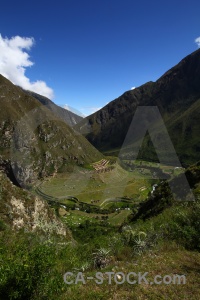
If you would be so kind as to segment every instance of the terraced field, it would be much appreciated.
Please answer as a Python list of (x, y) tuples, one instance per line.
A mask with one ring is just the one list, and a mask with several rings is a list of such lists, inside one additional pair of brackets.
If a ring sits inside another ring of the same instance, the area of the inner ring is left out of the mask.
[[(151, 186), (148, 179), (144, 174), (141, 174), (137, 171), (133, 172), (129, 172), (123, 169), (119, 164), (115, 164), (114, 168), (107, 172), (101, 173), (97, 173), (96, 170), (89, 170), (82, 168), (76, 167), (72, 173), (59, 174), (53, 178), (49, 178), (41, 183), (40, 184), (40, 190), (45, 194), (58, 198), (62, 197), (63, 198), (71, 196), (78, 198), (81, 201), (88, 203), (94, 203), (100, 205), (107, 199), (112, 198), (128, 197), (128, 198), (140, 200), (145, 197), (151, 189)], [(139, 189), (144, 186), (147, 187), (143, 191)]]
[[(131, 212), (138, 203), (146, 199), (148, 193), (152, 191), (152, 185), (156, 183), (156, 179), (152, 179), (152, 173), (148, 167), (152, 167), (172, 172), (175, 168), (146, 162), (140, 162), (136, 164), (134, 168), (130, 167), (130, 166), (124, 170), (118, 162), (110, 166), (108, 160), (103, 160), (94, 164), (91, 169), (79, 167), (75, 167), (72, 173), (68, 173), (58, 174), (54, 177), (47, 178), (45, 181), (39, 183), (36, 192), (50, 203), (61, 207), (67, 211), (79, 211), (80, 217), (85, 221), (85, 217), (94, 218), (99, 216), (100, 220), (106, 214), (109, 218), (109, 222), (118, 224), (125, 219)], [(114, 217), (112, 214), (115, 212)]]

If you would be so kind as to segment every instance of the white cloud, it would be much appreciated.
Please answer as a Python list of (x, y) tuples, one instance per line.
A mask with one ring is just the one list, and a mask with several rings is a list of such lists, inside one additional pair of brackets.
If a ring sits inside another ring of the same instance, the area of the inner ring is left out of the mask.
[(25, 37), (15, 36), (11, 38), (3, 38), (0, 33), (0, 73), (5, 77), (11, 81), (16, 85), (18, 85), (27, 90), (30, 90), (45, 96), (51, 99), (53, 98), (53, 90), (43, 81), (38, 80), (32, 83), (29, 78), (25, 74), (26, 68), (35, 65), (30, 59), (30, 55), (26, 52), (31, 49), (34, 44), (34, 39)]
[(131, 90), (134, 90), (135, 88), (136, 87), (132, 87)]
[(199, 37), (195, 39), (195, 42), (200, 49), (200, 37)]

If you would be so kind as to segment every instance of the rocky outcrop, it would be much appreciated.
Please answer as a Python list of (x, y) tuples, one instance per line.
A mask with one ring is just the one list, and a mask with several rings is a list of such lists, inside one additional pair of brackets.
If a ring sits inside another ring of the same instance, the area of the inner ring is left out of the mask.
[(75, 131), (43, 105), (35, 98), (23, 92), (22, 89), (17, 87), (0, 75), (0, 105), (1, 109), (0, 120), (0, 168), (6, 169), (6, 173), (14, 183), (14, 179), (10, 175), (12, 172), (19, 185), (26, 187), (33, 183), (39, 178), (44, 177), (63, 170), (68, 171), (72, 169), (74, 165), (81, 165), (87, 163), (93, 162), (102, 158), (102, 155), (81, 135)]
[(4, 173), (0, 172), (0, 218), (9, 226), (14, 230), (18, 230), (23, 229), (32, 232), (39, 231), (43, 232), (48, 235), (56, 234), (61, 235), (69, 239), (73, 238), (72, 237), (70, 232), (60, 220), (56, 216), (54, 209), (50, 208), (46, 202), (38, 197), (39, 196), (34, 196), (29, 192), (17, 187), (11, 183)]

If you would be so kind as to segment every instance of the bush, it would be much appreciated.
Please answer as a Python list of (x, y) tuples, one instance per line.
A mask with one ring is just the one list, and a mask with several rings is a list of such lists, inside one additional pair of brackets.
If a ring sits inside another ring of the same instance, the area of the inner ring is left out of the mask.
[(10, 299), (26, 300), (31, 299), (55, 299), (55, 295), (59, 293), (61, 288), (64, 287), (63, 280), (56, 267), (57, 259), (57, 252), (56, 247), (51, 244), (42, 243), (34, 237), (23, 236), (18, 234), (15, 238), (14, 235), (10, 235), (11, 240), (8, 240), (4, 235), (4, 246), (3, 244), (3, 240), (1, 240), (1, 247), (0, 260), (1, 264), (0, 277), (0, 298), (5, 300)]

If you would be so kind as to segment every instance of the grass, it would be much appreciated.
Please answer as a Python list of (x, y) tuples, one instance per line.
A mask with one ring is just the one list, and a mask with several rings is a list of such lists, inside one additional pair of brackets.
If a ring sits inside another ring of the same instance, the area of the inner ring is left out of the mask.
[(118, 213), (113, 214), (110, 218), (109, 216), (109, 221), (111, 225), (119, 226), (123, 224), (123, 223), (131, 213), (131, 212), (127, 210), (122, 210), (124, 211), (121, 211)]
[(77, 227), (82, 224), (85, 223), (86, 220), (90, 220), (98, 224), (102, 224), (100, 223), (105, 220), (106, 217), (107, 222), (113, 226), (121, 226), (127, 218), (131, 213), (131, 211), (127, 210), (121, 210), (121, 211), (108, 214), (101, 214), (89, 213), (89, 214), (85, 212), (76, 210), (71, 210), (67, 213), (64, 209), (60, 209), (60, 213), (59, 213), (62, 218), (63, 222), (70, 228), (74, 228)]
[[(175, 169), (170, 166), (166, 166), (151, 162), (141, 161), (135, 161), (134, 164), (134, 169), (125, 169), (110, 157), (110, 159), (114, 165), (113, 169), (103, 173), (99, 173), (87, 166), (87, 168), (79, 167), (75, 167), (73, 173), (69, 173), (57, 174), (57, 176), (49, 178), (39, 184), (40, 191), (45, 194), (47, 199), (50, 197), (55, 198), (58, 203), (66, 204), (72, 213), (73, 214), (72, 208), (78, 207), (85, 213), (86, 209), (90, 207), (93, 209), (85, 215), (90, 219), (94, 217), (92, 214), (95, 207), (108, 210), (107, 213), (109, 218), (109, 222), (119, 224), (126, 220), (127, 211), (124, 213), (120, 212), (120, 222), (118, 222), (119, 216), (113, 219), (110, 215), (112, 213), (117, 209), (123, 209), (130, 206), (130, 213), (135, 206), (136, 205), (146, 199), (152, 188), (152, 184), (157, 182), (157, 179), (152, 179), (152, 175), (149, 168), (153, 167), (163, 171), (176, 171), (171, 176), (175, 176), (184, 171), (181, 169)], [(80, 202), (88, 204), (88, 206), (83, 209), (81, 209)], [(70, 200), (67, 198), (72, 196), (77, 198), (79, 202)], [(95, 216), (97, 218), (101, 219), (101, 214), (99, 211)], [(131, 161), (125, 161), (125, 163), (133, 164)]]
[[(62, 220), (71, 230), (74, 240), (66, 242), (54, 236), (46, 236), (38, 231), (35, 235), (21, 231), (17, 233), (10, 232), (4, 224), (0, 224), (0, 260), (1, 264), (0, 285), (0, 298), (7, 300), (14, 299), (21, 300), (26, 299), (35, 300), (56, 299), (60, 300), (69, 299), (103, 299), (107, 300), (126, 299), (198, 299), (200, 290), (199, 283), (200, 262), (199, 243), (199, 222), (200, 208), (199, 203), (175, 203), (171, 206), (164, 209), (160, 214), (151, 216), (145, 221), (138, 219), (133, 222), (131, 215), (133, 211), (122, 208), (136, 202), (129, 199), (127, 197), (107, 201), (103, 205), (101, 201), (96, 204), (96, 208), (101, 205), (105, 208), (119, 206), (120, 210), (110, 213), (101, 213), (89, 212), (73, 209), (66, 210), (60, 205), (56, 209)], [(105, 272), (142, 273), (148, 272), (147, 280), (152, 281), (156, 275), (186, 275), (186, 285), (170, 284), (148, 284), (144, 282), (132, 285), (126, 282), (118, 285), (113, 281), (108, 285), (108, 278)], [(137, 173), (124, 170), (118, 165), (115, 172), (104, 173), (104, 184), (107, 179), (114, 179), (112, 188), (118, 190), (117, 183), (126, 184), (125, 190), (133, 185), (137, 186), (138, 192), (142, 194), (141, 198), (145, 196), (152, 184), (151, 180), (144, 178), (140, 180), (132, 177)], [(85, 277), (93, 276), (100, 271), (104, 273), (104, 281), (101, 286), (91, 280), (86, 280), (86, 284), (76, 284), (68, 285), (64, 283), (63, 274), (68, 271), (76, 274), (82, 270)], [(102, 174), (91, 174), (90, 170), (79, 169), (70, 179), (75, 177), (78, 183), (83, 174), (87, 176), (89, 172), (89, 184), (97, 186), (97, 182)], [(60, 190), (59, 197), (65, 197), (58, 176), (43, 183), (42, 187), (53, 182), (57, 192)], [(60, 175), (62, 184), (66, 184), (66, 175)], [(74, 202), (64, 198), (59, 202), (69, 204)], [(195, 187), (195, 193), (199, 195), (199, 183)], [(103, 257), (100, 263), (107, 262), (98, 267), (99, 261)], [(76, 206), (81, 204), (77, 201)], [(193, 168), (196, 173), (197, 168)], [(87, 189), (87, 184), (83, 187)]]
[(144, 178), (137, 172), (129, 172), (123, 169), (117, 164), (115, 169), (98, 175), (95, 171), (89, 171), (85, 169), (81, 168), (77, 168), (73, 173), (59, 174), (54, 178), (44, 181), (40, 186), (41, 190), (45, 193), (52, 196), (56, 197), (60, 197), (72, 195), (77, 197), (81, 201), (87, 202), (88, 204), (92, 200), (99, 200), (103, 201), (108, 198), (112, 195), (112, 197), (121, 197), (125, 196), (132, 197), (140, 197), (139, 188), (145, 185), (147, 185), (150, 190), (150, 185), (148, 181)]
[[(200, 245), (199, 225), (200, 207), (199, 203), (182, 203), (176, 202), (173, 206), (166, 208), (163, 212), (144, 221), (139, 219), (132, 223), (129, 217), (130, 211), (124, 210), (110, 214), (97, 214), (74, 210), (67, 212), (62, 208), (58, 209), (62, 219), (71, 230), (74, 240), (66, 242), (55, 236), (46, 236), (42, 233), (32, 234), (21, 231), (15, 232), (1, 226), (0, 231), (0, 260), (1, 264), (0, 283), (0, 299), (34, 300), (73, 299), (101, 299), (105, 300), (130, 299), (171, 299), (189, 299), (193, 300), (199, 299), (200, 287), (200, 280), (199, 276), (200, 268), (200, 253), (198, 252)], [(162, 284), (158, 285), (145, 283), (137, 284), (130, 284), (126, 282), (122, 284), (116, 284), (113, 279), (109, 285), (108, 277), (104, 272), (122, 272), (127, 275), (129, 272), (142, 273), (148, 272), (147, 278), (151, 283), (156, 275), (164, 276), (168, 275), (173, 276), (177, 274), (186, 276), (186, 284)], [(75, 276), (82, 271), (87, 284), (80, 283), (68, 285), (64, 283), (63, 276), (65, 272), (73, 272)], [(99, 271), (104, 274), (104, 282), (99, 285), (93, 280), (87, 280), (87, 276), (93, 276)], [(199, 194), (199, 184), (194, 190)]]
[[(162, 276), (169, 275), (173, 276), (173, 274), (186, 274), (186, 284), (184, 285), (173, 284), (167, 285), (163, 284), (157, 285), (149, 285), (145, 283), (132, 285), (126, 283), (119, 285), (115, 284), (114, 279), (111, 285), (108, 284), (108, 277), (104, 276), (104, 282), (102, 285), (98, 285), (92, 281), (87, 281), (86, 285), (81, 284), (71, 286), (68, 292), (63, 295), (62, 299), (67, 299), (64, 297), (68, 297), (71, 299), (91, 299), (121, 300), (130, 299), (153, 300), (168, 299), (172, 300), (181, 299), (188, 299), (195, 300), (199, 299), (200, 285), (200, 278), (196, 275), (199, 271), (200, 257), (200, 253), (190, 252), (179, 248), (175, 245), (169, 245), (165, 244), (159, 251), (152, 252), (138, 258), (134, 261), (133, 259), (126, 262), (124, 261), (112, 264), (110, 267), (103, 271), (114, 271), (115, 273), (123, 271), (124, 275), (130, 272), (141, 273), (149, 272), (147, 277), (149, 281), (152, 281), (154, 277), (158, 274)], [(85, 272), (85, 277), (90, 276), (94, 276), (94, 272)]]

